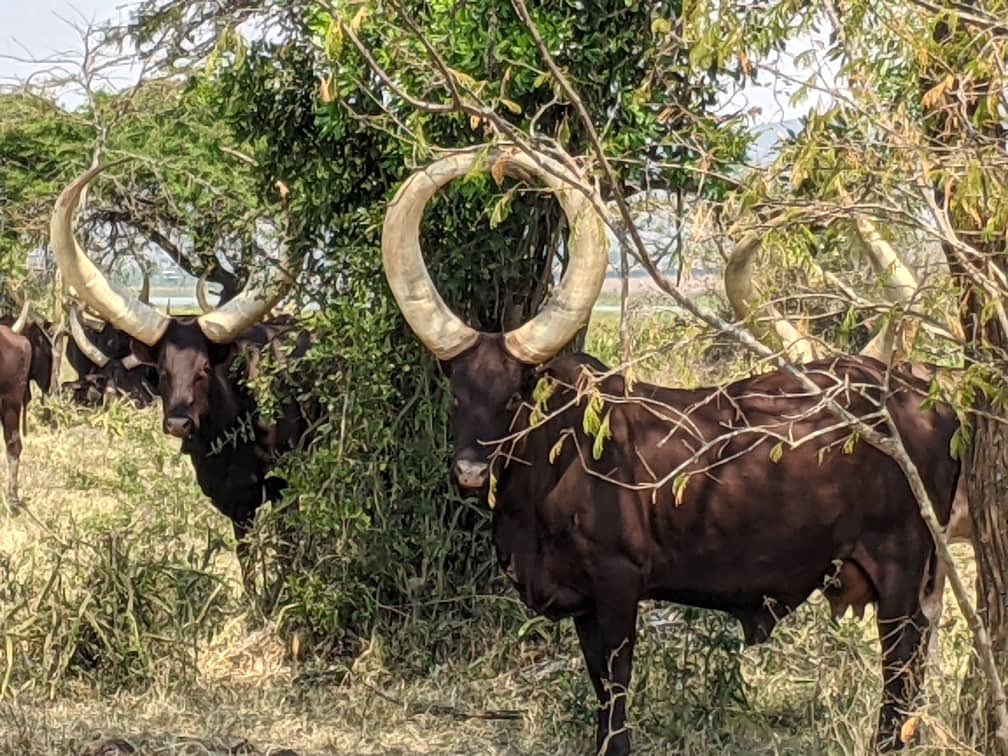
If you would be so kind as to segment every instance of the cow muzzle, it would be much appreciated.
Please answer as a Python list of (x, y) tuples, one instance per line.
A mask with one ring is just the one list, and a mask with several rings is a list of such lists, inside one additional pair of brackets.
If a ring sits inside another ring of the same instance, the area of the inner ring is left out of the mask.
[(165, 417), (163, 424), (163, 428), (165, 433), (174, 437), (182, 439), (188, 438), (192, 434), (194, 426), (192, 420), (188, 417)]
[(456, 460), (453, 471), (456, 482), (462, 488), (470, 490), (479, 490), (485, 485), (488, 479), (489, 465), (485, 462), (480, 462), (468, 460)]

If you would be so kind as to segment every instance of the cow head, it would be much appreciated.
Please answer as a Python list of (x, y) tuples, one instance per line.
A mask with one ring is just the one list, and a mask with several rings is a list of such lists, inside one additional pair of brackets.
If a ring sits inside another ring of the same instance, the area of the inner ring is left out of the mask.
[(230, 344), (219, 344), (206, 337), (196, 318), (177, 318), (172, 318), (162, 339), (152, 347), (135, 340), (133, 344), (133, 354), (141, 363), (155, 367), (158, 374), (158, 392), (162, 400), (164, 433), (183, 439), (199, 431), (211, 413), (211, 385), (217, 368), (228, 365), (235, 348)]
[(444, 369), (449, 378), (453, 408), (452, 416), (454, 456), (451, 475), (462, 489), (480, 490), (488, 479), (490, 457), (494, 447), (490, 442), (507, 436), (515, 412), (520, 408), (523, 394), (530, 384), (535, 372), (535, 368), (516, 359), (505, 348), (502, 335), (480, 333), (476, 343), (460, 355), (444, 363)]
[[(590, 186), (569, 167), (574, 161), (561, 162), (545, 155), (525, 153), (513, 147), (483, 147), (452, 154), (413, 174), (398, 190), (386, 213), (382, 236), (383, 263), (388, 282), (404, 316), (420, 340), (443, 363), (450, 379), (453, 400), (454, 452), (452, 475), (461, 488), (479, 490), (488, 483), (493, 442), (507, 435), (511, 422), (529, 388), (536, 367), (556, 355), (586, 322), (604, 281), (607, 262), (607, 239), (594, 203), (599, 199), (584, 187)], [(433, 285), (425, 265), (419, 243), (419, 229), (425, 206), (438, 190), (451, 181), (481, 168), (526, 180), (537, 176), (558, 199), (570, 224), (568, 264), (564, 275), (540, 313), (527, 323), (504, 334), (480, 333), (468, 326), (447, 307)]]
[(51, 387), (53, 356), (53, 346), (50, 334), (53, 330), (52, 324), (47, 321), (30, 323), (26, 328), (24, 335), (28, 338), (32, 346), (31, 377), (43, 392), (49, 394)]
[[(72, 220), (82, 192), (90, 181), (109, 166), (101, 166), (85, 173), (66, 188), (57, 200), (50, 226), (51, 246), (65, 282), (75, 290), (78, 296), (108, 323), (131, 335), (132, 365), (146, 364), (157, 368), (159, 376), (159, 392), (163, 405), (165, 432), (183, 439), (197, 431), (211, 409), (209, 396), (212, 371), (230, 358), (234, 341), (246, 330), (264, 318), (289, 288), (292, 279), (284, 272), (278, 285), (265, 281), (260, 287), (250, 283), (239, 295), (220, 307), (195, 318), (169, 317), (140, 299), (113, 287), (87, 257), (74, 236)], [(279, 260), (281, 272), (287, 269), (286, 258)], [(287, 189), (278, 183), (283, 195)]]

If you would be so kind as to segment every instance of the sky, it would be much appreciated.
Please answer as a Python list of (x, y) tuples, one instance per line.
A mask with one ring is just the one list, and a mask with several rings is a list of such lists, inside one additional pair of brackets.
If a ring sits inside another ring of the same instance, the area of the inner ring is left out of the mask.
[[(13, 84), (40, 70), (42, 65), (13, 60), (8, 56), (46, 58), (64, 52), (81, 50), (80, 37), (67, 21), (80, 25), (89, 21), (100, 21), (111, 19), (127, 21), (129, 7), (136, 4), (133, 0), (5, 0), (0, 0), (0, 86)], [(759, 77), (764, 86), (748, 86), (741, 92), (725, 98), (721, 109), (726, 112), (758, 108), (759, 114), (754, 116), (754, 123), (774, 123), (793, 119), (805, 114), (812, 106), (824, 107), (829, 98), (818, 96), (794, 106), (789, 99), (796, 87), (795, 83), (779, 79), (774, 81), (764, 73)], [(808, 74), (799, 74), (793, 63), (793, 56), (810, 46), (821, 45), (821, 39), (805, 38), (795, 41), (774, 65), (789, 76), (804, 79)], [(130, 84), (127, 70), (120, 77), (123, 86)], [(63, 100), (72, 104), (76, 98), (71, 95)]]
[(81, 38), (68, 21), (78, 26), (110, 19), (128, 20), (128, 12), (123, 10), (133, 4), (130, 0), (30, 0), (0, 0), (0, 84), (11, 84), (41, 70), (41, 65), (12, 60), (9, 56), (20, 58), (46, 58), (66, 52), (80, 52)]

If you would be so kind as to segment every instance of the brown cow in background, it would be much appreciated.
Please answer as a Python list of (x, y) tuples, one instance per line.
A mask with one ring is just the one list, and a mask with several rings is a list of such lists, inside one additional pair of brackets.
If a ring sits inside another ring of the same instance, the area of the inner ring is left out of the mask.
[[(41, 376), (34, 375), (33, 367), (44, 368), (46, 354), (51, 365), (51, 346), (47, 354), (44, 349), (34, 350), (32, 342), (23, 333), (28, 321), (29, 302), (26, 302), (19, 317), (9, 325), (0, 325), (0, 423), (2, 423), (8, 466), (7, 506), (13, 514), (19, 508), (18, 485), (18, 473), (22, 444), (21, 436), (24, 418), (30, 398), (29, 380), (34, 376), (38, 380)], [(48, 373), (39, 385), (44, 391), (49, 389), (49, 378)]]

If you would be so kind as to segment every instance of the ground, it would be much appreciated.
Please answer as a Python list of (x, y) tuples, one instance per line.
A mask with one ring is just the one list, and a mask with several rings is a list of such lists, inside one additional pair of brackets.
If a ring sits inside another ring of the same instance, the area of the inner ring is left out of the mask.
[[(250, 610), (239, 587), (230, 529), (198, 491), (188, 460), (177, 453), (178, 442), (161, 434), (159, 408), (83, 411), (53, 400), (33, 404), (22, 466), (22, 488), (28, 511), (3, 519), (0, 548), (0, 754), (79, 754), (107, 739), (120, 738), (143, 754), (295, 753), (300, 754), (581, 754), (590, 752), (593, 699), (572, 630), (532, 619), (515, 635), (474, 626), (470, 648), (419, 672), (402, 673), (393, 638), (378, 632), (352, 656), (320, 660)], [(872, 617), (829, 620), (826, 604), (819, 597), (781, 625), (769, 644), (742, 649), (740, 630), (721, 615), (666, 606), (644, 607), (631, 711), (640, 753), (863, 754), (874, 725), (880, 685), (877, 643)], [(929, 679), (927, 703), (916, 722), (922, 736), (921, 753), (976, 753), (959, 742), (960, 686), (969, 657), (968, 634), (949, 592), (936, 671)], [(691, 356), (665, 352), (657, 371), (671, 377), (686, 371)], [(957, 559), (970, 577), (973, 572), (969, 548), (958, 548)], [(594, 329), (591, 339), (599, 351), (613, 335)], [(514, 602), (507, 594), (492, 601)]]

